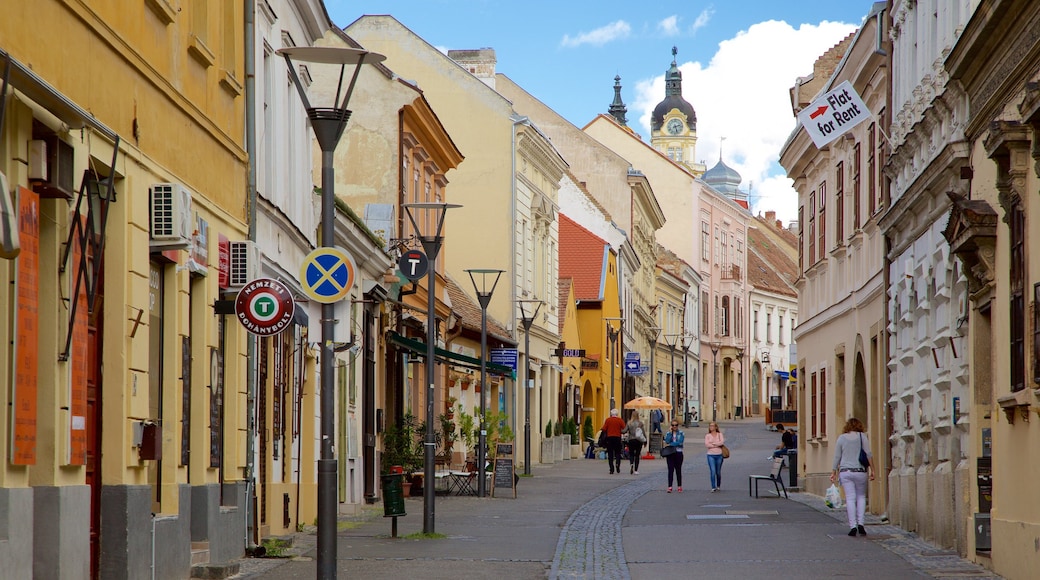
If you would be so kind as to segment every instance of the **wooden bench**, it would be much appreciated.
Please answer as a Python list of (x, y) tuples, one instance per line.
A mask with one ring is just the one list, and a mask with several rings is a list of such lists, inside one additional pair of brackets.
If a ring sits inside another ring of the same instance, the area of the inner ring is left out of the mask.
[(783, 491), (783, 496), (789, 499), (787, 491), (781, 476), (781, 470), (785, 465), (784, 457), (777, 457), (773, 459), (773, 465), (769, 475), (749, 475), (749, 496), (752, 496), (752, 482), (754, 485), (754, 497), (759, 497), (758, 485), (760, 481), (765, 480), (771, 481), (774, 485), (778, 498), (781, 494), (781, 488)]

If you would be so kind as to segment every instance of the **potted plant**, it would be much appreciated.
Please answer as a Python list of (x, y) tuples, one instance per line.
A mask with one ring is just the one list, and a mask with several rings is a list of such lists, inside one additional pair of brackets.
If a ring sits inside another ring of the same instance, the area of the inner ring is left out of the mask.
[(449, 395), (445, 401), (446, 409), (445, 414), (449, 420), (453, 419), (455, 410), (455, 407), (457, 403), (457, 398), (453, 396)]
[(392, 466), (401, 466), (406, 476), (419, 470), (422, 464), (421, 445), (421, 440), (417, 440), (416, 427), (417, 423), (415, 417), (409, 413), (404, 416), (399, 424), (389, 426), (383, 433), (383, 446), (381, 472), (387, 474)]
[[(458, 404), (459, 422), (459, 433), (463, 440), (465, 447), (466, 456), (468, 462), (470, 453), (475, 451), (475, 436), (477, 433), (477, 429), (475, 425), (475, 416), (469, 414), (464, 411), (461, 404)], [(474, 408), (475, 414), (479, 412), (479, 409)]]

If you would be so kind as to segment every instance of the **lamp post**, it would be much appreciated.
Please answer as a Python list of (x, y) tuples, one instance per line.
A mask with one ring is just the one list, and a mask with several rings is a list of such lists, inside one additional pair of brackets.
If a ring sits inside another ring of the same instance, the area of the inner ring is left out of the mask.
[[(531, 386), (528, 379), (530, 351), (529, 340), (530, 329), (541, 306), (541, 301), (535, 300), (519, 300), (518, 302), (521, 313), (521, 319), (525, 334), (525, 352), (522, 370), (525, 398), (525, 410), (524, 433), (525, 440), (524, 457), (524, 475), (531, 475), (531, 435), (530, 420), (531, 416), (530, 409)], [(534, 309), (528, 314), (528, 309), (533, 305)]]
[(689, 343), (692, 343), (693, 336), (689, 334), (683, 334), (681, 341), (683, 352), (683, 422), (688, 428), (689, 424), (689, 377), (687, 364), (688, 362), (688, 353)]
[(738, 387), (740, 390), (740, 394), (739, 398), (741, 409), (741, 420), (746, 416), (746, 409), (744, 405), (744, 390), (743, 363), (744, 347), (736, 347), (736, 356), (738, 360), (740, 370), (738, 376)]
[(650, 378), (650, 389), (649, 396), (655, 396), (654, 384), (656, 379), (655, 362), (655, 355), (657, 344), (657, 340), (662, 330), (660, 327), (653, 326), (655, 327), (649, 327), (648, 330), (651, 336), (651, 345), (650, 352), (651, 356), (650, 371), (651, 369)]
[[(435, 203), (420, 203), (402, 204), (427, 256), (429, 263), (427, 274), (427, 310), (426, 339), (427, 353), (425, 362), (427, 383), (426, 404), (426, 429), (424, 445), (424, 533), (430, 534), (435, 533), (435, 459), (436, 437), (434, 426), (435, 366), (436, 322), (435, 300), (436, 262), (443, 240), (441, 233), (447, 209), (462, 207), (459, 204)], [(434, 234), (423, 234), (414, 215), (414, 211), (432, 212), (435, 225)]]
[(709, 343), (709, 345), (712, 352), (713, 370), (713, 390), (712, 413), (712, 421), (717, 421), (717, 382), (717, 365), (716, 358), (717, 354), (721, 348), (721, 342), (717, 341), (713, 341)]
[[(358, 49), (326, 47), (297, 47), (281, 49), (276, 52), (285, 58), (289, 73), (311, 122), (311, 126), (322, 153), (321, 164), (321, 203), (320, 242), (322, 247), (334, 247), (335, 194), (334, 153), (351, 114), (347, 106), (364, 63), (376, 64), (386, 58), (382, 55)], [(320, 387), (320, 457), (317, 463), (317, 504), (318, 520), (317, 577), (324, 580), (334, 579), (336, 575), (337, 492), (336, 487), (338, 467), (333, 446), (335, 439), (335, 390), (333, 378), (333, 359), (335, 303), (325, 303), (321, 308)], [(293, 62), (334, 65), (340, 66), (336, 95), (330, 107), (313, 107)], [(343, 85), (347, 65), (354, 65), (353, 73), (345, 92)]]
[[(486, 491), (485, 463), (486, 459), (486, 427), (485, 423), (486, 411), (486, 381), (487, 372), (486, 368), (487, 350), (487, 309), (496, 286), (504, 270), (492, 269), (471, 269), (466, 271), (470, 277), (481, 308), (481, 347), (480, 356), (481, 366), (479, 408), (479, 433), (477, 455), (478, 486), (477, 493), (478, 497), (485, 497)], [(492, 279), (489, 287), (488, 279)]]
[(668, 396), (668, 401), (673, 404), (673, 418), (678, 411), (678, 389), (676, 385), (675, 354), (675, 348), (679, 341), (681, 334), (667, 334), (665, 338), (670, 350), (671, 365), (670, 386)]
[[(616, 317), (605, 318), (607, 327), (608, 339), (610, 343), (611, 367), (610, 404), (610, 410), (616, 408), (615, 385), (615, 373), (617, 349), (616, 346), (622, 331), (624, 319)], [(615, 330), (611, 323), (614, 320), (619, 321), (619, 328)]]

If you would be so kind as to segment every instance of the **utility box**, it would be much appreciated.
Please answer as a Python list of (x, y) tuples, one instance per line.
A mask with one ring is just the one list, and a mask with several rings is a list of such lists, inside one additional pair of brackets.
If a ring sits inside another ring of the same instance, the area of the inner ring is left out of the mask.
[(976, 552), (991, 552), (991, 533), (990, 522), (991, 524), (990, 514), (986, 513), (975, 513), (974, 518), (975, 548)]
[(142, 427), (142, 437), (139, 449), (139, 458), (142, 460), (162, 460), (162, 430), (160, 424), (150, 421), (144, 423)]

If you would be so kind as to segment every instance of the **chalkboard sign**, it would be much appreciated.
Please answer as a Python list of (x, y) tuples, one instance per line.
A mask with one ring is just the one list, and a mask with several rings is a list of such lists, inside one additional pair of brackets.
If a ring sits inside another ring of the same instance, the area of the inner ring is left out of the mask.
[(496, 446), (496, 456), (513, 455), (513, 443), (498, 443)]
[(492, 497), (498, 497), (496, 494), (503, 490), (512, 490), (512, 497), (516, 499), (514, 460), (510, 457), (496, 457), (494, 463), (494, 467), (492, 483)]

